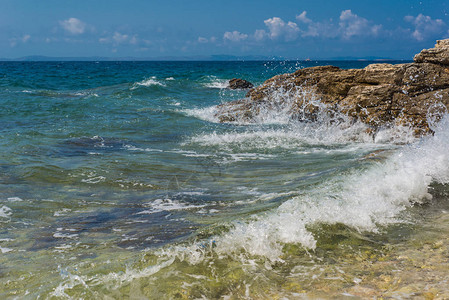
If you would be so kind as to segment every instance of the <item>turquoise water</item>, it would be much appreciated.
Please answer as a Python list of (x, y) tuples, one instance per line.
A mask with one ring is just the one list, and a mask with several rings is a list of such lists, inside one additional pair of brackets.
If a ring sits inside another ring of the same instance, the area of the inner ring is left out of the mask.
[[(323, 119), (316, 123), (289, 121), (288, 112), (265, 112), (258, 124), (219, 124), (215, 116), (217, 104), (245, 97), (245, 92), (225, 89), (230, 78), (241, 77), (258, 85), (273, 76), (326, 62), (0, 62), (0, 293), (2, 297), (37, 298), (187, 298), (252, 298), (299, 297), (320, 289), (309, 281), (314, 278), (325, 296), (358, 294), (347, 290), (365, 279), (350, 271), (364, 268), (353, 258), (366, 251), (375, 256), (394, 257), (387, 249), (404, 247), (435, 218), (445, 220), (449, 177), (449, 127), (446, 119), (434, 126), (435, 136), (418, 140), (408, 128), (385, 129), (372, 138), (363, 124)], [(331, 275), (316, 271), (330, 266), (337, 272), (344, 269), (349, 279), (329, 290), (322, 288)], [(331, 62), (343, 68), (362, 68), (370, 62)], [(446, 243), (441, 233), (428, 243)], [(349, 260), (358, 266), (345, 270)]]

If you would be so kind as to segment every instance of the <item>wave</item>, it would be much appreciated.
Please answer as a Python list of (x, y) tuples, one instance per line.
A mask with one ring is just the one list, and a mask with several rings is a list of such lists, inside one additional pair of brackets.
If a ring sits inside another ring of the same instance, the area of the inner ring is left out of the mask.
[[(430, 193), (432, 183), (449, 184), (449, 116), (445, 116), (434, 130), (435, 134), (409, 145), (404, 146), (385, 161), (380, 163), (378, 162), (367, 169), (363, 169), (336, 177), (304, 195), (295, 197), (287, 201), (270, 213), (253, 217), (248, 221), (237, 221), (232, 224), (232, 228), (228, 233), (210, 238), (214, 245), (210, 250), (220, 255), (237, 255), (243, 251), (250, 255), (262, 256), (274, 261), (281, 259), (284, 244), (301, 244), (304, 248), (312, 249), (316, 248), (316, 240), (313, 234), (308, 228), (315, 224), (344, 224), (360, 231), (378, 232), (380, 227), (393, 223), (404, 222), (399, 214), (416, 203), (428, 202), (433, 197)], [(170, 253), (179, 257), (179, 252), (197, 253), (195, 259), (187, 259), (192, 263), (197, 263), (206, 255), (201, 245), (193, 244), (185, 250), (176, 247), (171, 249)]]
[[(275, 131), (263, 129), (264, 133), (259, 133), (255, 135), (279, 137), (280, 142), (290, 143), (285, 139), (302, 139), (309, 143), (320, 143), (324, 141), (330, 144), (335, 143), (359, 141), (364, 142), (374, 141), (376, 143), (397, 143), (401, 144), (413, 142), (415, 138), (411, 127), (398, 125), (378, 129), (374, 136), (369, 126), (346, 115), (330, 108), (314, 95), (314, 93), (306, 90), (298, 89), (293, 92), (289, 90), (277, 89), (272, 94), (272, 101), (249, 106), (251, 99), (243, 99), (231, 105), (227, 103), (223, 105), (183, 110), (186, 115), (214, 123), (220, 123), (220, 116), (232, 115), (234, 120), (227, 123), (243, 126), (287, 125), (287, 130)], [(255, 134), (251, 129), (241, 135), (245, 138)], [(252, 116), (250, 120), (246, 118), (247, 113)], [(226, 140), (228, 136), (223, 136), (221, 140)], [(217, 134), (213, 133), (211, 137)], [(313, 111), (312, 115), (309, 111)]]
[[(408, 127), (397, 126), (392, 128), (385, 128), (378, 131), (375, 136), (371, 134), (367, 125), (360, 122), (353, 123), (348, 121), (339, 123), (325, 122), (290, 122), (284, 125), (270, 124), (256, 124), (231, 129), (224, 132), (216, 132), (200, 134), (192, 137), (187, 143), (196, 144), (200, 146), (209, 146), (223, 148), (227, 150), (233, 149), (252, 150), (282, 149), (299, 150), (305, 147), (315, 146), (320, 147), (332, 147), (339, 145), (351, 144), (361, 148), (379, 147), (379, 145), (384, 145), (388, 147), (399, 144), (407, 144), (416, 140), (413, 134), (413, 130)], [(204, 109), (183, 110), (186, 114), (206, 120), (215, 121), (214, 117), (216, 110), (215, 106)]]
[(448, 184), (449, 178), (449, 115), (439, 123), (434, 135), (402, 148), (384, 162), (375, 164), (368, 169), (356, 171), (333, 179), (309, 194), (291, 199), (287, 201), (274, 211), (268, 215), (256, 217), (252, 221), (235, 223), (233, 229), (225, 235), (214, 237), (216, 246), (213, 251), (221, 254), (236, 253), (243, 249), (252, 255), (261, 255), (273, 260), (279, 260), (282, 253), (283, 243), (299, 243), (307, 248), (314, 249), (317, 241), (307, 227), (317, 223), (328, 223), (332, 224), (341, 223), (361, 231), (370, 231), (377, 232), (380, 226), (402, 221), (397, 215), (414, 204), (430, 200), (432, 196), (429, 192), (432, 183)]
[[(393, 223), (404, 222), (401, 213), (415, 204), (432, 200), (431, 185), (435, 183), (449, 184), (449, 114), (438, 123), (433, 125), (434, 135), (417, 140), (400, 148), (384, 161), (372, 163), (369, 167), (336, 176), (302, 196), (297, 196), (285, 202), (272, 212), (259, 216), (252, 216), (250, 221), (238, 221), (233, 223), (229, 232), (219, 236), (213, 236), (214, 246), (211, 251), (223, 255), (237, 254), (244, 251), (251, 255), (263, 256), (273, 261), (279, 260), (282, 254), (283, 244), (299, 243), (306, 248), (312, 249), (316, 248), (316, 239), (308, 228), (315, 224), (344, 224), (359, 231), (378, 232), (381, 227)], [(284, 132), (285, 136), (281, 136), (279, 131), (257, 132), (252, 133), (230, 134), (219, 135), (214, 134), (195, 137), (191, 141), (209, 145), (236, 143), (240, 145), (252, 138), (256, 143), (249, 147), (260, 148), (259, 143), (263, 134), (269, 139), (279, 138), (272, 146), (286, 145), (286, 141), (299, 136), (292, 132)], [(203, 245), (192, 244), (186, 251), (176, 247), (169, 252), (178, 257), (179, 251), (198, 252), (196, 257), (204, 255)], [(330, 132), (325, 138), (335, 138), (328, 141), (322, 138), (311, 141), (325, 141), (333, 144), (346, 134), (336, 135)]]
[(219, 120), (216, 115), (218, 112), (218, 110), (216, 106), (210, 106), (212, 107), (201, 108), (197, 108), (180, 110), (180, 112), (186, 114), (187, 116), (191, 116), (199, 119), (202, 120), (214, 123), (218, 123), (220, 121)]
[(229, 85), (229, 80), (225, 79), (221, 79), (216, 77), (217, 76), (208, 76), (206, 77), (208, 82), (203, 83), (204, 86), (208, 88), (217, 89), (226, 89)]
[(134, 83), (130, 89), (133, 90), (134, 90), (142, 86), (145, 87), (158, 86), (165, 87), (166, 85), (166, 84), (155, 79), (158, 79), (154, 76), (150, 77), (152, 78), (148, 78), (143, 80), (139, 82)]

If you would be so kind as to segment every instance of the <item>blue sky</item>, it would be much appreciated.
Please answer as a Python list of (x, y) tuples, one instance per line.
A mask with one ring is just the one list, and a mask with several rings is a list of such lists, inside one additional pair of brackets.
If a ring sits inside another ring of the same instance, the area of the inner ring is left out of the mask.
[(151, 57), (211, 55), (251, 55), (280, 56), (290, 58), (327, 58), (353, 56), (357, 57), (372, 56), (409, 59), (423, 48), (433, 47), (436, 39), (449, 38), (449, 1), (379, 0), (343, 0), (325, 1), (321, 0), (255, 1), (233, 0), (169, 0), (159, 1), (129, 0), (125, 1), (111, 0), (0, 0), (0, 58), (15, 58), (31, 55), (86, 57), (93, 56), (116, 57)]

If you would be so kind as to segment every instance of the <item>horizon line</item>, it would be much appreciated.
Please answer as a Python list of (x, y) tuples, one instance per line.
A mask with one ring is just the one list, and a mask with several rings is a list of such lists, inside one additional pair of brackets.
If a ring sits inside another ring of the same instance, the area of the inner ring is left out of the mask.
[(350, 56), (323, 58), (298, 58), (275, 56), (251, 55), (246, 56), (224, 55), (196, 56), (177, 56), (155, 57), (146, 57), (142, 58), (136, 57), (114, 57), (92, 56), (66, 56), (68, 57), (59, 56), (31, 55), (15, 58), (0, 58), (0, 62), (20, 62), (33, 61), (37, 62), (54, 61), (77, 61), (81, 62), (104, 61), (187, 61), (233, 61), (411, 61), (414, 59), (395, 58), (371, 56), (356, 57)]

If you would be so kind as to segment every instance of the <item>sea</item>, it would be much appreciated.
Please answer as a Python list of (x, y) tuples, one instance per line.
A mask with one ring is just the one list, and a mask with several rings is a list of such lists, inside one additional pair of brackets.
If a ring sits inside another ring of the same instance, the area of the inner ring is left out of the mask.
[[(434, 134), (417, 138), (408, 127), (383, 128), (373, 136), (365, 125), (341, 116), (322, 116), (316, 120), (292, 120), (289, 109), (259, 111), (255, 122), (219, 123), (217, 105), (245, 97), (247, 91), (227, 89), (229, 79), (244, 78), (257, 86), (273, 76), (312, 66), (331, 64), (343, 68), (363, 68), (373, 61), (323, 61), (137, 62), (127, 61), (65, 62), (0, 62), (0, 299), (327, 299), (406, 298), (449, 299), (449, 117), (445, 114), (430, 122)], [(293, 104), (294, 96), (276, 95)], [(320, 99), (313, 97), (309, 100), (320, 105)]]

